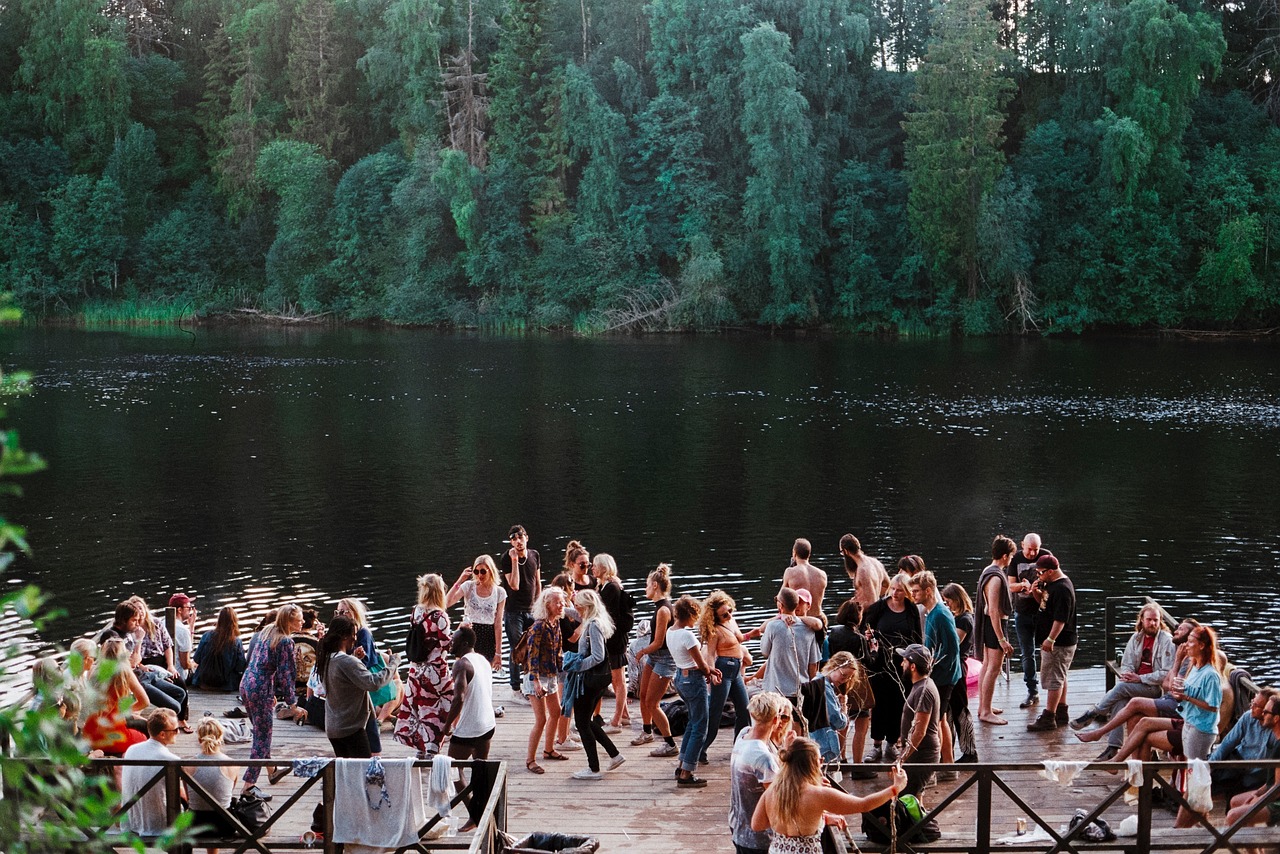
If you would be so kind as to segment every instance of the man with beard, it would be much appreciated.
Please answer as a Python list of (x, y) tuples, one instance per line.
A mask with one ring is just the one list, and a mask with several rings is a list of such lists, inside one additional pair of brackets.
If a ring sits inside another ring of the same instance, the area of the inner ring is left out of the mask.
[(1010, 590), (1014, 595), (1014, 622), (1024, 679), (1028, 692), (1027, 698), (1020, 704), (1020, 708), (1030, 708), (1039, 702), (1036, 659), (1036, 623), (1040, 602), (1034, 587), (1039, 575), (1036, 564), (1040, 557), (1052, 554), (1046, 549), (1042, 548), (1040, 535), (1028, 532), (1023, 538), (1020, 550), (1015, 553), (1007, 568)]
[(1068, 675), (1077, 647), (1076, 596), (1073, 584), (1061, 569), (1056, 557), (1042, 552), (1036, 565), (1040, 577), (1037, 585), (1043, 605), (1038, 612), (1036, 635), (1042, 655), (1041, 680), (1047, 692), (1046, 703), (1041, 715), (1027, 727), (1031, 731), (1046, 731), (1068, 723), (1067, 703)]

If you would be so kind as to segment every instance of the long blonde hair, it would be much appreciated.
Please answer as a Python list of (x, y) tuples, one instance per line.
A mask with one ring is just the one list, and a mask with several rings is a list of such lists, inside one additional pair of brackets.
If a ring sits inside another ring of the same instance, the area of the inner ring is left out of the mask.
[(594, 575), (597, 568), (603, 569), (603, 581), (618, 580), (618, 570), (616, 562), (610, 554), (606, 553), (599, 553), (592, 559), (592, 574)]
[(589, 622), (596, 622), (606, 640), (614, 634), (615, 627), (611, 618), (604, 608), (599, 596), (595, 591), (588, 589), (577, 591), (573, 601), (579, 612), (581, 619), (581, 624), (584, 630)]
[(417, 586), (418, 604), (431, 608), (445, 610), (447, 598), (446, 587), (443, 579), (439, 574), (429, 573), (418, 577)]
[(338, 605), (343, 606), (349, 611), (350, 618), (355, 625), (357, 630), (368, 626), (368, 622), (367, 611), (364, 605), (360, 600), (348, 597), (339, 600)]
[[(801, 797), (806, 787), (819, 785), (821, 781), (821, 759), (817, 744), (808, 738), (798, 737), (780, 751), (781, 767), (769, 791), (773, 795), (775, 810), (771, 811), (776, 816), (790, 816), (798, 813)], [(770, 822), (776, 824), (776, 820)]]
[(106, 640), (100, 647), (100, 657), (94, 671), (95, 678), (104, 691), (123, 695), (129, 692), (128, 676), (131, 671), (129, 664), (129, 654), (124, 639), (116, 637)]
[(133, 603), (136, 607), (138, 611), (140, 625), (148, 639), (154, 639), (158, 633), (157, 625), (154, 620), (148, 605), (142, 597), (135, 595), (126, 600)]
[(290, 626), (294, 618), (301, 618), (302, 611), (299, 605), (290, 603), (280, 607), (277, 611), (274, 623), (263, 632), (262, 641), (267, 643), (269, 648), (274, 649), (282, 639), (290, 636)]

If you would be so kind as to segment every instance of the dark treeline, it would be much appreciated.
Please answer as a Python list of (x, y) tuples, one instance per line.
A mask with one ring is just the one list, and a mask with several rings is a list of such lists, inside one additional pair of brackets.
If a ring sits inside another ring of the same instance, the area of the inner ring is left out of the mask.
[(0, 286), (35, 314), (77, 313), (87, 306), (179, 305), (214, 312), (240, 307), (409, 323), (577, 328), (695, 328), (745, 324), (974, 333), (1179, 325), (1230, 329), (1280, 324), (1280, 0), (1201, 4), (1192, 0), (869, 0), (185, 0), (0, 0)]

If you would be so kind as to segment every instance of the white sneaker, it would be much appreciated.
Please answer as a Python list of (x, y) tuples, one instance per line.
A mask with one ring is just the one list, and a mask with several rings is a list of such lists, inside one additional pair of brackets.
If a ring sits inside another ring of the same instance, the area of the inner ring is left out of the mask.
[(514, 689), (510, 689), (510, 702), (522, 705), (529, 705), (529, 700), (520, 690)]
[(556, 742), (556, 748), (560, 751), (575, 751), (582, 750), (581, 743), (573, 739), (562, 742)]
[(604, 779), (604, 773), (600, 771), (593, 771), (588, 767), (575, 772), (571, 776), (573, 779), (598, 781)]
[(611, 759), (607, 769), (609, 771), (615, 770), (621, 767), (626, 761), (626, 757), (619, 753)]

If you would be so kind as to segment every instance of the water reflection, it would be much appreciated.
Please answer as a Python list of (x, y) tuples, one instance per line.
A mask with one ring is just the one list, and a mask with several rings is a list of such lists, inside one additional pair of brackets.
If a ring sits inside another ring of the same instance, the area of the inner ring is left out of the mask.
[(417, 574), (437, 570), (450, 583), (478, 552), (496, 553), (511, 522), (523, 521), (551, 571), (569, 538), (614, 555), (633, 591), (660, 560), (673, 563), (677, 594), (724, 588), (738, 601), (746, 626), (764, 617), (795, 535), (813, 540), (816, 564), (832, 574), (833, 598), (849, 592), (835, 544), (850, 529), (888, 563), (907, 552), (922, 554), (941, 579), (974, 584), (993, 534), (1039, 530), (1081, 590), (1082, 664), (1099, 662), (1103, 597), (1147, 593), (1187, 600), (1200, 618), (1217, 622), (1232, 656), (1276, 677), (1280, 669), (1258, 653), (1275, 615), (1270, 576), (1280, 549), (1280, 504), (1269, 498), (1276, 482), (1280, 393), (1271, 347), (1139, 341), (1039, 342), (893, 342), (685, 337), (591, 341), (392, 332), (204, 330), (193, 339), (45, 330), (3, 330), (3, 360), (37, 372), (39, 393), (15, 407), (12, 422), (54, 465), (31, 483), (20, 507), (38, 554), (18, 572), (52, 591), (67, 614), (48, 638), (63, 642), (106, 621), (116, 600), (135, 592), (160, 605), (176, 590), (197, 595), (203, 621), (231, 603), (247, 627), (285, 600), (316, 607), (327, 617), (342, 595), (365, 599), (380, 643), (402, 644)]

